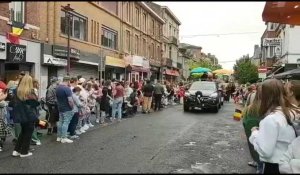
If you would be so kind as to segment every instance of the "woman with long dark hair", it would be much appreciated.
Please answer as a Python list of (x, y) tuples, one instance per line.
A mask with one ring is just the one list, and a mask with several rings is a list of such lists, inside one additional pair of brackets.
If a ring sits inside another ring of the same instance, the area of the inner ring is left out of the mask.
[(291, 110), (287, 107), (288, 105), (285, 99), (285, 91), (283, 83), (281, 81), (274, 79), (270, 79), (262, 82), (262, 87), (261, 100), (258, 115), (263, 118), (259, 124), (259, 128), (255, 127), (251, 129), (252, 131), (249, 141), (253, 144), (255, 150), (258, 152), (260, 159), (263, 163), (263, 174), (279, 174), (279, 163), (284, 153), (288, 150), (288, 146), (296, 137), (295, 131), (292, 125), (292, 120), (294, 120), (294, 115), (291, 114)]
[(13, 107), (13, 111), (15, 118), (16, 122), (21, 124), (21, 132), (19, 136), (14, 150), (12, 154), (14, 156), (27, 157), (32, 155), (32, 153), (28, 151), (29, 149), (32, 134), (34, 130), (34, 126), (37, 121), (38, 123), (38, 115), (37, 106), (39, 106), (38, 98), (35, 93), (34, 90), (32, 77), (27, 74), (21, 79), (21, 80), (17, 89), (14, 106)]

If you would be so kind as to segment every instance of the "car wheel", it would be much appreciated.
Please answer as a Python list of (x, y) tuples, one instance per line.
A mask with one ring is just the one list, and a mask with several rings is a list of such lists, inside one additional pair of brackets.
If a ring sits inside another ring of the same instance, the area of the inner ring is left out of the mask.
[(214, 113), (218, 113), (219, 111), (219, 106), (217, 106), (213, 108), (213, 111)]
[(183, 106), (184, 108), (184, 112), (188, 112), (189, 110), (189, 106), (188, 106), (184, 104)]

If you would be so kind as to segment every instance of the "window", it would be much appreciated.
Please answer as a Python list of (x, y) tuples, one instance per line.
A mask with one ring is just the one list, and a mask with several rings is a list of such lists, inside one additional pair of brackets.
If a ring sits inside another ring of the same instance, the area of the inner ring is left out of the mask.
[(131, 17), (131, 13), (130, 2), (127, 2), (126, 10), (127, 14), (127, 22), (131, 22), (131, 18), (129, 17)]
[(147, 18), (146, 13), (143, 13), (143, 31), (146, 32), (147, 22)]
[(135, 19), (137, 20), (135, 21), (136, 23), (136, 27), (139, 27), (140, 25), (140, 17), (139, 10), (136, 6), (135, 12), (136, 12), (135, 18), (136, 17)]
[(126, 31), (126, 51), (129, 52), (130, 52), (130, 31)]
[(172, 46), (169, 46), (169, 58), (171, 59), (172, 50)]
[(19, 1), (13, 1), (15, 2), (11, 2), (10, 6), (11, 14), (11, 20), (14, 21), (18, 22), (25, 23), (25, 18), (24, 20), (25, 14), (25, 2)]
[(102, 27), (102, 28), (101, 45), (109, 48), (114, 49), (116, 50), (117, 48), (117, 32), (116, 32), (111, 29), (105, 28), (107, 27)]
[(154, 34), (155, 30), (154, 32), (155, 28), (155, 24), (153, 18), (151, 21), (151, 34), (154, 35)]
[(99, 45), (99, 38), (100, 40), (99, 32), (100, 28), (99, 30), (99, 22), (97, 22), (97, 34), (96, 41), (97, 39), (96, 44)]
[[(70, 16), (70, 36), (78, 39), (85, 40), (86, 40), (87, 32), (86, 28), (87, 26), (87, 19), (82, 17), (77, 16), (71, 13)], [(65, 11), (61, 11), (61, 32), (64, 34), (68, 34), (68, 30), (67, 23), (66, 13)]]
[(145, 56), (146, 58), (147, 54), (146, 51), (147, 53), (146, 46), (146, 39), (143, 39), (143, 48), (142, 46), (143, 52), (143, 56)]
[(151, 57), (153, 60), (155, 56), (154, 43), (151, 43)]
[(157, 53), (155, 54), (157, 54), (156, 58), (158, 59), (156, 60), (159, 60), (161, 52), (160, 51), (160, 46), (158, 44), (157, 49)]
[(173, 26), (169, 25), (169, 36), (173, 36), (172, 35), (171, 31), (172, 33), (172, 27)]
[(138, 35), (135, 35), (135, 50), (134, 52), (137, 56), (138, 54), (138, 52), (139, 48), (138, 50), (139, 43), (139, 39)]
[(176, 29), (174, 29), (174, 31), (173, 36), (176, 37)]
[(95, 42), (94, 39), (94, 22), (95, 21), (91, 20), (91, 42), (94, 43)]

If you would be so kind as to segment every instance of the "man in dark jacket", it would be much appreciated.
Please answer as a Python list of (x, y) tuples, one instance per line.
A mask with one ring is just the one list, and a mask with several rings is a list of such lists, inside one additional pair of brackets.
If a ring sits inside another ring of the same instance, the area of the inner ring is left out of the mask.
[(152, 102), (152, 97), (154, 89), (154, 87), (152, 85), (150, 80), (147, 80), (147, 84), (143, 87), (144, 100), (143, 105), (143, 113), (150, 113), (151, 106)]

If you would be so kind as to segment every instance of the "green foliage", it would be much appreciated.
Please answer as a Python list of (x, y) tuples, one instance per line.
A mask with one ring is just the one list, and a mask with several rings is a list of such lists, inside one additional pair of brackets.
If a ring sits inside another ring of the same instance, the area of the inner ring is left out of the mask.
[(213, 71), (218, 69), (222, 69), (222, 66), (218, 64), (214, 65), (213, 64), (211, 61), (206, 60), (202, 60), (198, 62), (192, 61), (194, 60), (189, 60), (189, 62), (188, 63), (191, 70), (198, 67), (208, 68), (212, 70)]
[(257, 66), (251, 63), (251, 61), (249, 57), (249, 55), (245, 55), (247, 56), (244, 56), (238, 60), (237, 60), (235, 65), (234, 66), (234, 76), (235, 78), (240, 84), (253, 83), (257, 82), (258, 78), (258, 73)]

